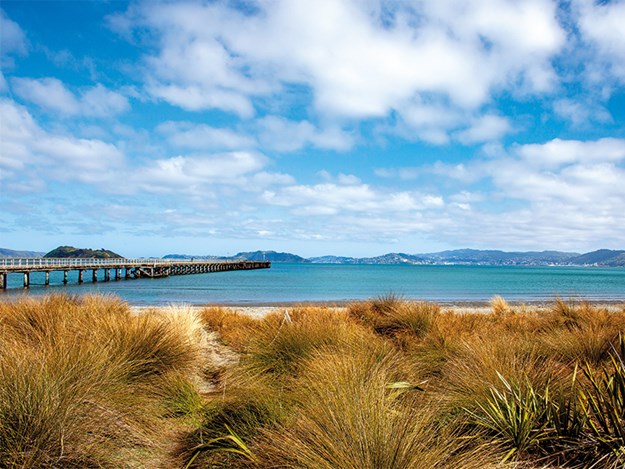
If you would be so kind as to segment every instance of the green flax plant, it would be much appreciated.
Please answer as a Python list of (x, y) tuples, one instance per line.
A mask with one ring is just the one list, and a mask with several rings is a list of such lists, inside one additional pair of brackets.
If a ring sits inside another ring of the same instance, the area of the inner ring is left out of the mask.
[(589, 383), (588, 390), (580, 394), (586, 406), (591, 436), (597, 443), (603, 467), (623, 467), (625, 463), (625, 364), (623, 360), (625, 356), (625, 342), (622, 335), (619, 339), (619, 349), (614, 351), (611, 357), (611, 370), (605, 369), (601, 375), (588, 365), (583, 369)]

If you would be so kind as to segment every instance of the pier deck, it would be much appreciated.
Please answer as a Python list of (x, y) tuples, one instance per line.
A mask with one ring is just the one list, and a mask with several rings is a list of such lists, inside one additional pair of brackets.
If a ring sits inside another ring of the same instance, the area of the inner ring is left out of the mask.
[(45, 285), (49, 285), (51, 272), (58, 271), (64, 272), (63, 279), (64, 284), (68, 283), (68, 272), (78, 271), (78, 284), (84, 283), (84, 271), (91, 271), (91, 282), (98, 282), (98, 271), (104, 271), (104, 281), (110, 281), (113, 270), (113, 280), (128, 279), (152, 278), (226, 271), (259, 269), (270, 268), (271, 264), (267, 261), (221, 261), (177, 259), (99, 259), (64, 258), (60, 259), (43, 258), (28, 259), (9, 258), (0, 260), (0, 289), (8, 289), (8, 274), (23, 274), (23, 284), (25, 289), (30, 286), (30, 274), (34, 272), (45, 272)]

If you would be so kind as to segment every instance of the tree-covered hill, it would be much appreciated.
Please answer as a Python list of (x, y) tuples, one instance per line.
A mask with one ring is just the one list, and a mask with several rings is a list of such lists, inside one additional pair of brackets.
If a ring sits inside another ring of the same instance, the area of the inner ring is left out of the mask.
[(98, 250), (76, 248), (71, 246), (60, 246), (49, 252), (42, 257), (47, 258), (84, 258), (111, 259), (122, 258), (124, 257), (112, 251), (104, 249), (103, 248)]

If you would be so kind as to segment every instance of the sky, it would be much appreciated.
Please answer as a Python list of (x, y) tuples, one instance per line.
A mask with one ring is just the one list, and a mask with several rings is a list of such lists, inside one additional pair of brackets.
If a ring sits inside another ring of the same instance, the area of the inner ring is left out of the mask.
[(308, 256), (333, 255), (370, 256), (393, 252), (420, 253), (467, 247), (479, 249), (589, 251), (601, 248), (625, 249), (625, 1), (475, 0), (389, 0), (35, 1), (1, 0), (0, 13), (0, 247), (45, 252), (61, 245), (111, 249), (128, 257), (161, 256), (169, 253), (231, 255), (240, 251), (277, 250)]

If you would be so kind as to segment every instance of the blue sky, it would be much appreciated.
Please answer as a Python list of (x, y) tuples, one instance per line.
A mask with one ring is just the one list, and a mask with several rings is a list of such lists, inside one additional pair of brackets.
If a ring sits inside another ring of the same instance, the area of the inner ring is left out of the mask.
[(625, 246), (625, 1), (472, 0), (416, 1), (345, 0), (119, 1), (1, 1), (0, 12), (0, 247), (47, 251), (61, 244), (115, 250), (127, 256), (160, 256), (168, 253), (231, 254), (244, 250), (271, 249), (309, 256), (329, 254), (363, 256), (394, 252), (416, 253), (467, 247), (512, 250), (590, 250)]

